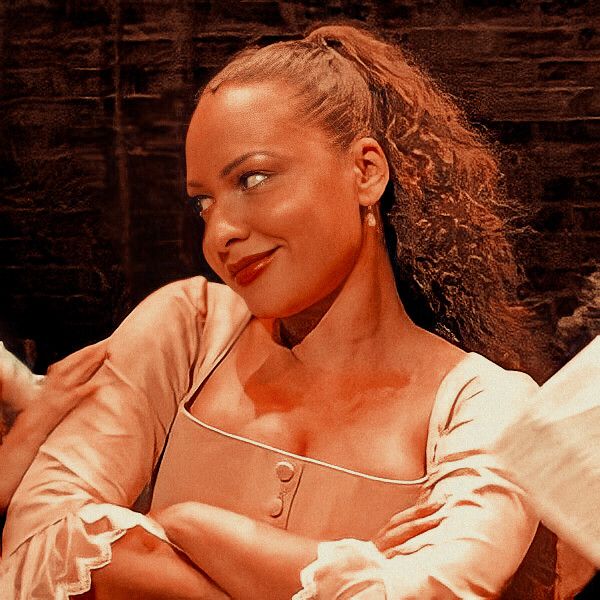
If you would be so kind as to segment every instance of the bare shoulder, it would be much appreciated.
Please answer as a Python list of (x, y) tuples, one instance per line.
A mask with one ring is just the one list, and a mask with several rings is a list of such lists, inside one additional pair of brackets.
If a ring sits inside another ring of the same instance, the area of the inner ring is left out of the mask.
[(468, 355), (464, 350), (437, 335), (431, 333), (425, 330), (419, 329), (417, 335), (414, 352), (415, 372), (424, 382), (428, 381), (431, 392), (431, 402), (435, 399), (436, 392), (446, 377), (450, 373), (462, 363)]

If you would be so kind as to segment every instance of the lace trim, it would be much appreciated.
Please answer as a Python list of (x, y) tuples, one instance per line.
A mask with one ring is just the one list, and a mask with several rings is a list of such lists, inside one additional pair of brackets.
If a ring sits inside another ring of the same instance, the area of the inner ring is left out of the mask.
[(57, 600), (67, 600), (70, 596), (82, 594), (89, 591), (91, 587), (91, 571), (104, 567), (112, 561), (112, 544), (122, 537), (127, 532), (126, 528), (112, 531), (110, 536), (105, 540), (100, 540), (97, 546), (100, 551), (100, 556), (87, 558), (77, 557), (76, 559), (77, 581), (59, 583), (57, 590)]
[(112, 559), (112, 544), (125, 535), (130, 528), (141, 526), (152, 534), (168, 542), (166, 535), (159, 525), (146, 516), (121, 507), (106, 504), (84, 506), (79, 512), (69, 514), (27, 540), (10, 557), (4, 557), (0, 563), (0, 596), (1, 600), (28, 600), (35, 598), (62, 600), (87, 592), (91, 587), (91, 571), (106, 566)]

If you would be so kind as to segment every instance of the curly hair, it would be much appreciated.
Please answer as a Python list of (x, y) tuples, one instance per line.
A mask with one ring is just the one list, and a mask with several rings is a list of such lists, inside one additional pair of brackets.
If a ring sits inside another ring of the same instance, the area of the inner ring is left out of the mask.
[(505, 217), (510, 212), (508, 201), (499, 188), (500, 173), (496, 159), (481, 135), (469, 127), (459, 107), (397, 47), (381, 40), (369, 32), (346, 24), (317, 27), (303, 39), (277, 42), (261, 48), (250, 48), (241, 52), (208, 83), (201, 94), (214, 93), (225, 83), (249, 84), (276, 80), (290, 85), (301, 107), (300, 120), (323, 127), (336, 147), (347, 148), (359, 136), (372, 136), (381, 144), (390, 165), (391, 181), (380, 203), (388, 248), (394, 267), (398, 291), (407, 312), (416, 323), (469, 350), (483, 353), (504, 366), (515, 368), (524, 366), (518, 351), (526, 356), (526, 314), (515, 298), (520, 275), (505, 230)]

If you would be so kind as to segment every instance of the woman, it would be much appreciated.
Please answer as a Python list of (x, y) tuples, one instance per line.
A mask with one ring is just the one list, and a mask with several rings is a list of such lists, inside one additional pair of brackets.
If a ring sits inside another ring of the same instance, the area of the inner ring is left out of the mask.
[[(11, 597), (63, 597), (87, 592), (95, 598), (145, 597), (326, 598), (477, 598), (498, 595), (524, 556), (537, 525), (520, 489), (507, 481), (489, 448), (513, 409), (537, 388), (526, 374), (509, 372), (415, 324), (412, 318), (472, 350), (479, 348), (505, 362), (506, 335), (516, 336), (519, 315), (507, 307), (515, 270), (497, 213), (496, 164), (478, 138), (464, 126), (456, 108), (394, 48), (352, 27), (323, 27), (300, 39), (241, 54), (210, 82), (200, 97), (186, 140), (188, 193), (205, 222), (203, 248), (207, 260), (228, 287), (196, 278), (162, 288), (137, 308), (109, 340), (106, 359), (93, 380), (98, 390), (64, 419), (41, 449), (13, 499), (7, 521), (2, 582), (16, 590)], [(152, 477), (152, 520), (129, 510)], [(496, 414), (494, 428), (483, 424), (481, 413)]]

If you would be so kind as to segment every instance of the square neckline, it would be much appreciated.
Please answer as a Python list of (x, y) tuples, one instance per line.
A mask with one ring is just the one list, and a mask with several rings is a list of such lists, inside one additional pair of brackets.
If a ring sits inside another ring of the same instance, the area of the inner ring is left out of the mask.
[(393, 478), (387, 478), (348, 468), (336, 464), (295, 453), (236, 434), (231, 433), (203, 421), (191, 413), (191, 408), (208, 379), (228, 355), (250, 323), (255, 317), (249, 312), (238, 328), (202, 374), (200, 379), (185, 397), (181, 400), (178, 411), (185, 418), (208, 430), (233, 440), (259, 447), (297, 460), (346, 473), (369, 480), (399, 485), (419, 485), (425, 483), (429, 477), (429, 450), (433, 432), (434, 418), (441, 403), (440, 394), (450, 377), (474, 357), (480, 357), (476, 352), (466, 352), (460, 359), (442, 378), (436, 392), (429, 417), (427, 429), (425, 473), (420, 478), (406, 480)]

